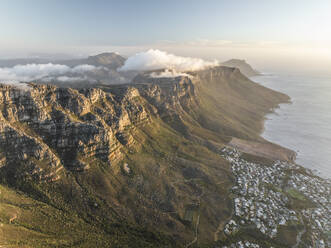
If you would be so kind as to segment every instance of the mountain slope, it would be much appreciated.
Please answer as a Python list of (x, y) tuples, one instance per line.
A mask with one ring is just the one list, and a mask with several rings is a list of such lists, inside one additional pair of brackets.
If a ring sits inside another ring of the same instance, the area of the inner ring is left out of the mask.
[[(91, 247), (97, 240), (101, 246), (128, 247), (181, 247), (187, 244), (211, 245), (217, 240), (216, 235), (233, 215), (232, 198), (230, 191), (235, 182), (230, 163), (220, 155), (222, 148), (234, 138), (272, 145), (259, 136), (264, 115), (279, 104), (290, 100), (287, 96), (265, 88), (251, 81), (234, 68), (218, 67), (191, 73), (192, 77), (162, 78), (152, 78), (147, 74), (138, 75), (129, 85), (100, 85), (90, 89), (74, 89), (32, 84), (27, 92), (8, 86), (2, 86), (0, 90), (0, 160), (0, 182), (7, 195), (0, 195), (0, 206), (12, 205), (0, 219), (2, 236), (0, 245), (11, 245), (19, 247)], [(45, 209), (42, 216), (14, 200), (18, 193), (29, 204), (41, 206), (31, 209)], [(50, 224), (44, 220), (46, 215), (60, 230), (45, 231)], [(24, 238), (16, 235), (30, 223), (29, 219), (33, 219)], [(64, 229), (69, 236), (61, 236)]]
[(244, 60), (235, 59), (231, 59), (231, 60), (226, 61), (221, 64), (224, 66), (225, 66), (237, 68), (241, 71), (241, 73), (248, 77), (256, 76), (260, 74), (259, 72), (255, 70)]

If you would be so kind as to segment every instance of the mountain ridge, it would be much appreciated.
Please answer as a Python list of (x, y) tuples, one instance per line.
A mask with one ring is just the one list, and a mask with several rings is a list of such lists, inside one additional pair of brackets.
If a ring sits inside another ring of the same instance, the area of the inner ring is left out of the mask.
[(221, 64), (221, 65), (225, 66), (238, 68), (242, 73), (243, 74), (248, 77), (251, 77), (260, 75), (260, 73), (254, 69), (253, 69), (251, 65), (248, 64), (245, 60), (235, 59), (231, 59), (222, 63)]
[[(16, 245), (15, 234), (24, 228), (24, 234), (19, 240), (20, 244), (29, 247), (55, 247), (59, 245), (74, 247), (90, 247), (97, 242), (98, 246), (139, 247), (183, 247), (191, 242), (211, 246), (217, 242), (217, 230), (222, 229), (233, 214), (231, 190), (235, 180), (231, 171), (231, 164), (219, 154), (227, 146), (233, 137), (262, 144), (272, 144), (260, 137), (265, 114), (282, 102), (289, 102), (289, 97), (252, 82), (237, 69), (221, 66), (191, 73), (192, 77), (182, 76), (174, 78), (153, 78), (148, 75), (137, 75), (132, 84), (112, 85), (96, 85), (92, 88), (61, 88), (50, 85), (29, 84), (30, 89), (23, 91), (11, 86), (0, 86), (1, 121), (0, 132), (0, 184), (6, 195), (0, 195), (0, 208), (10, 204), (11, 211), (0, 217), (2, 237), (0, 244)], [(56, 227), (43, 224), (42, 215), (34, 209), (46, 208), (42, 213), (56, 223)], [(22, 194), (32, 207), (25, 208), (17, 203), (17, 194)], [(260, 162), (271, 163), (269, 158), (253, 157)], [(70, 228), (67, 227), (68, 219), (72, 219)], [(195, 236), (198, 228), (200, 237)]]

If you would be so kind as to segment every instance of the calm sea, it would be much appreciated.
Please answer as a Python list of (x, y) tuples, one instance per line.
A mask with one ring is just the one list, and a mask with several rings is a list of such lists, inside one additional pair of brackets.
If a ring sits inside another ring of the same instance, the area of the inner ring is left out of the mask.
[(331, 178), (331, 77), (303, 76), (274, 74), (276, 75), (265, 75), (251, 78), (253, 81), (257, 82), (266, 87), (285, 93), (291, 97), (292, 104), (281, 104), (280, 108), (273, 113), (268, 115), (265, 124), (265, 129), (262, 136), (268, 140), (289, 148), (297, 152), (297, 163), (313, 170), (319, 175), (326, 178)]

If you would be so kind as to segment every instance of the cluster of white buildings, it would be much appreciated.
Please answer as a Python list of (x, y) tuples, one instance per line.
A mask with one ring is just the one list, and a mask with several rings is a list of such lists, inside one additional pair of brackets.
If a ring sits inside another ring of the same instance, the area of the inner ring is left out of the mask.
[[(224, 232), (227, 235), (234, 235), (240, 228), (253, 224), (263, 234), (273, 238), (277, 236), (278, 229), (281, 225), (285, 225), (290, 222), (304, 225), (303, 217), (311, 223), (314, 234), (313, 238), (316, 244), (324, 244), (328, 242), (325, 237), (331, 233), (331, 182), (314, 176), (308, 170), (303, 174), (298, 172), (302, 167), (291, 163), (278, 161), (270, 165), (263, 165), (246, 161), (240, 158), (241, 154), (236, 149), (224, 148), (221, 155), (226, 158), (231, 163), (236, 182), (232, 189), (235, 196), (234, 201), (234, 214), (232, 219), (225, 225)], [(302, 210), (289, 208), (289, 199), (286, 193), (287, 189), (293, 189), (311, 200), (318, 207)], [(235, 247), (248, 247), (246, 246), (232, 246)], [(324, 247), (323, 245), (319, 245), (315, 247)]]
[[(292, 173), (289, 182), (288, 180), (288, 185), (294, 188), (300, 192), (312, 201), (316, 206), (315, 208), (310, 208), (302, 210), (302, 214), (307, 221), (311, 224), (313, 236), (315, 240), (315, 246), (320, 248), (325, 247), (327, 243), (329, 248), (331, 245), (331, 184), (330, 180), (326, 181), (318, 177), (312, 177), (307, 175), (301, 174), (297, 174)], [(327, 236), (329, 237), (324, 240), (322, 239)]]
[(228, 235), (234, 234), (238, 229), (238, 227), (239, 227), (235, 221), (231, 219), (226, 225), (224, 229), (224, 233)]
[(261, 247), (257, 244), (255, 244), (249, 241), (239, 241), (239, 242), (231, 244), (232, 245), (226, 246), (221, 247), (223, 248), (259, 248)]

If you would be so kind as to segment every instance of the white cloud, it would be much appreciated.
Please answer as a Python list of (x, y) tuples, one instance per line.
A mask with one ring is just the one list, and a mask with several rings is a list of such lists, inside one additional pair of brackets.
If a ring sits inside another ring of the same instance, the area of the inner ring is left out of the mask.
[(182, 76), (190, 77), (190, 78), (193, 76), (186, 73), (180, 72), (178, 72), (174, 70), (165, 69), (167, 70), (157, 73), (159, 72), (154, 72), (150, 74), (150, 77), (155, 78), (172, 78)]
[[(0, 82), (2, 83), (11, 84), (21, 82), (28, 82), (46, 77), (50, 79), (69, 73), (78, 74), (82, 74), (86, 72), (95, 70), (97, 68), (92, 65), (79, 65), (73, 68), (71, 68), (65, 65), (55, 64), (50, 63), (48, 64), (37, 64), (19, 65), (9, 68), (8, 67), (4, 68), (0, 68)], [(69, 79), (68, 77), (65, 79)], [(66, 78), (61, 78), (64, 79)]]
[(92, 71), (96, 69), (96, 67), (92, 65), (84, 64), (83, 65), (79, 65), (73, 68), (72, 71), (72, 72), (79, 73), (83, 73), (88, 71)]
[(29, 85), (25, 83), (21, 83), (16, 81), (0, 81), (0, 84), (9, 85), (22, 90), (29, 90), (30, 88), (30, 86)]
[(56, 80), (62, 82), (74, 82), (87, 80), (87, 78), (85, 77), (73, 77), (63, 76), (59, 76), (61, 77), (57, 77)]
[(128, 70), (144, 71), (162, 69), (170, 69), (174, 70), (178, 72), (191, 71), (195, 71), (204, 69), (209, 67), (213, 67), (219, 65), (219, 61), (206, 61), (198, 58), (184, 57), (177, 56), (163, 51), (151, 49), (149, 51), (143, 52), (138, 53), (128, 58), (123, 66), (118, 71), (130, 71)]

